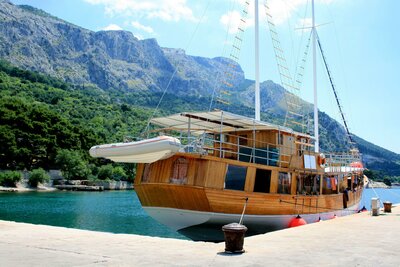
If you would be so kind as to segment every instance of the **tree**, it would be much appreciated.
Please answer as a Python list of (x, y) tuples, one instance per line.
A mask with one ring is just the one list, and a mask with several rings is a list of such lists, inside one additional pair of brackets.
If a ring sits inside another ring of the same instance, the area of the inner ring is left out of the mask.
[(16, 187), (16, 185), (21, 179), (21, 173), (17, 171), (6, 171), (1, 173), (0, 174), (0, 185), (10, 187)]
[(125, 180), (127, 179), (127, 175), (123, 167), (121, 166), (117, 166), (113, 168), (113, 172), (112, 177), (114, 180)]
[(98, 179), (102, 180), (111, 179), (113, 178), (113, 166), (111, 164), (107, 164), (100, 167), (98, 173)]
[(51, 179), (50, 178), (49, 174), (43, 169), (41, 167), (30, 172), (29, 179), (29, 184), (33, 187), (37, 187), (38, 183), (42, 183), (47, 182)]
[(74, 179), (86, 179), (90, 173), (90, 170), (86, 162), (82, 158), (79, 152), (71, 150), (63, 149), (58, 151), (56, 158), (56, 162), (60, 167), (60, 169), (65, 179), (69, 180)]
[(390, 178), (386, 177), (383, 179), (383, 184), (384, 182), (387, 186), (391, 186), (392, 184)]

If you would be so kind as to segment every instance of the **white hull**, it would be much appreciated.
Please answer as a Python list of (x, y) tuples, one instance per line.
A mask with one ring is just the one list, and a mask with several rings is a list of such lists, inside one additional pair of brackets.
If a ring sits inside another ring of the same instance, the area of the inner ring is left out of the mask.
[(161, 159), (165, 159), (173, 155), (179, 151), (181, 145), (179, 140), (173, 137), (165, 136), (162, 136), (135, 142), (107, 144), (94, 146), (88, 151), (92, 157), (101, 157), (109, 159), (115, 162), (136, 163), (151, 163)]
[[(239, 222), (241, 214), (232, 214), (205, 212), (169, 208), (155, 207), (143, 207), (148, 214), (156, 220), (172, 229), (181, 233), (189, 237), (194, 240), (221, 240), (222, 236), (221, 226), (234, 222)], [(271, 231), (288, 228), (291, 221), (297, 214), (293, 215), (245, 215), (242, 223), (248, 227), (248, 235), (265, 233)], [(315, 214), (299, 214), (307, 223), (319, 222), (319, 219), (324, 220), (332, 219), (336, 216), (339, 217), (357, 213), (360, 209), (360, 203), (359, 203), (347, 209)], [(214, 232), (209, 231), (212, 227)]]

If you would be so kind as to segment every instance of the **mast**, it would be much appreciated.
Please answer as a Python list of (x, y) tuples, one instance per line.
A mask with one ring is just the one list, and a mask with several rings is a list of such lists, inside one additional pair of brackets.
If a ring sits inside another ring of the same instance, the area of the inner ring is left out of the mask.
[(260, 90), (259, 71), (259, 29), (258, 4), (258, 0), (255, 0), (255, 120), (260, 120)]
[(313, 45), (313, 76), (314, 96), (314, 127), (315, 147), (315, 153), (319, 153), (319, 130), (318, 125), (319, 127), (318, 117), (318, 113), (317, 84), (317, 80), (316, 59), (316, 34), (315, 19), (314, 4), (314, 0), (312, 0), (312, 25)]

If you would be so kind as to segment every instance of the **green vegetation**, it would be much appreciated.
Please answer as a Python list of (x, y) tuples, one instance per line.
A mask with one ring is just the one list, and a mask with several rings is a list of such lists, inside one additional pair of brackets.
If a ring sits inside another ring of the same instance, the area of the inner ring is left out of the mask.
[(39, 168), (31, 171), (29, 177), (29, 185), (33, 187), (37, 187), (39, 183), (41, 183), (48, 182), (50, 179), (50, 177), (44, 169), (40, 168)]
[(100, 167), (97, 175), (98, 179), (103, 180), (110, 180), (108, 179), (117, 180), (128, 180), (128, 176), (126, 171), (125, 170), (122, 166), (114, 166), (110, 164), (108, 164)]
[(64, 178), (68, 180), (73, 180), (86, 179), (90, 173), (90, 171), (86, 163), (82, 158), (82, 157), (78, 151), (64, 149), (59, 151), (56, 157), (56, 162), (59, 166), (61, 171)]
[(21, 177), (21, 172), (17, 171), (6, 171), (0, 173), (0, 185), (3, 186), (12, 187), (16, 187), (16, 184), (21, 180), (22, 176)]
[(113, 174), (113, 169), (112, 165), (104, 165), (100, 167), (97, 178), (101, 180), (111, 179)]
[[(152, 108), (156, 106), (162, 94), (141, 91), (129, 92), (121, 92), (117, 90), (112, 90), (107, 93), (97, 87), (86, 85), (75, 86), (51, 77), (13, 67), (5, 61), (0, 61), (0, 169), (30, 170), (36, 168), (52, 169), (61, 169), (65, 179), (80, 179), (91, 178), (125, 180), (134, 176), (135, 169), (133, 164), (113, 164), (111, 176), (101, 173), (99, 167), (110, 162), (105, 160), (94, 159), (90, 157), (88, 151), (91, 146), (102, 143), (119, 142), (126, 136), (139, 136), (146, 126), (148, 120), (153, 113)], [(174, 95), (165, 94), (163, 103), (154, 117), (179, 112), (183, 110), (205, 110), (205, 103), (209, 103), (210, 98), (203, 98), (189, 97), (184, 99), (178, 98)], [(252, 113), (251, 109), (242, 106), (237, 109), (245, 114)]]
[[(139, 136), (146, 126), (148, 120), (153, 114), (154, 109), (161, 97), (161, 93), (147, 91), (133, 90), (128, 92), (111, 89), (106, 92), (92, 85), (72, 85), (51, 77), (20, 69), (0, 60), (0, 169), (17, 170), (42, 168), (47, 169), (61, 169), (66, 179), (109, 179), (124, 180), (134, 178), (135, 164), (112, 164), (107, 160), (90, 158), (88, 151), (91, 146), (103, 143), (119, 142), (127, 136)], [(367, 167), (373, 170), (372, 177), (382, 182), (386, 176), (394, 183), (400, 174), (400, 156), (394, 153), (378, 147), (359, 138), (355, 138), (362, 152), (379, 157), (393, 159), (386, 161), (371, 161)], [(187, 95), (179, 98), (172, 94), (166, 94), (155, 116), (160, 116), (183, 111), (207, 110), (211, 98)], [(348, 148), (338, 137), (343, 135), (338, 124), (333, 122), (326, 114), (321, 113), (321, 125), (328, 125), (320, 130), (323, 134), (321, 145), (324, 150), (344, 150)], [(254, 112), (251, 108), (235, 103), (234, 108), (217, 102), (215, 107), (244, 115), (252, 116)], [(279, 122), (277, 114), (263, 113), (262, 118), (274, 122)]]
[[(107, 94), (97, 88), (85, 86), (77, 87), (47, 76), (13, 67), (0, 60), (0, 169), (28, 170), (41, 167), (45, 169), (60, 168), (67, 179), (83, 179), (92, 173), (96, 174), (96, 167), (88, 168), (89, 164), (99, 166), (108, 162), (91, 158), (88, 153), (89, 148), (96, 144), (121, 141), (126, 135), (139, 135), (146, 125), (147, 120), (151, 113), (150, 109), (144, 108), (126, 103), (121, 103), (120, 97), (125, 97), (122, 93)], [(116, 175), (121, 179), (124, 175)], [(123, 167), (127, 170), (132, 167)], [(117, 170), (118, 174), (124, 173)]]

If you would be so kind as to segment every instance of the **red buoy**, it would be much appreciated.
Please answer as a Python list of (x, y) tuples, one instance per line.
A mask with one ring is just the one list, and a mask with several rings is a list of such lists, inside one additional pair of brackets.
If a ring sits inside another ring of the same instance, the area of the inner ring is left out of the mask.
[(307, 223), (304, 219), (299, 216), (301, 215), (298, 215), (298, 216), (292, 219), (289, 224), (289, 228), (297, 227), (302, 225), (306, 225)]
[(364, 205), (363, 208), (359, 211), (363, 212), (367, 212), (368, 211)]

